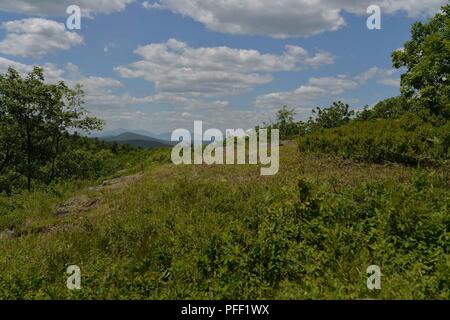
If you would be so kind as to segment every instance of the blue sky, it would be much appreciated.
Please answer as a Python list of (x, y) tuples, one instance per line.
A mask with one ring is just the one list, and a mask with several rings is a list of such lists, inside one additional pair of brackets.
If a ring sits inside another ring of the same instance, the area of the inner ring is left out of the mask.
[[(90, 0), (73, 1), (21, 0), (16, 2), (0, 0), (0, 73), (11, 65), (25, 74), (34, 65), (44, 66), (49, 82), (65, 79), (69, 84), (82, 83), (86, 92), (86, 107), (95, 115), (106, 120), (108, 130), (119, 128), (142, 129), (156, 133), (169, 132), (176, 128), (191, 128), (194, 120), (204, 120), (207, 127), (226, 128), (248, 128), (271, 120), (278, 107), (286, 104), (296, 109), (299, 119), (307, 119), (313, 107), (330, 105), (334, 100), (344, 100), (356, 109), (373, 104), (382, 99), (398, 95), (400, 72), (391, 68), (390, 54), (408, 40), (412, 22), (428, 18), (449, 1), (435, 0), (420, 1), (408, 0), (389, 1), (323, 0), (283, 0), (276, 2), (265, 0), (244, 0), (240, 1), (172, 0), (151, 1), (115, 0), (110, 1)], [(68, 16), (65, 11), (70, 4), (78, 4), (82, 10), (81, 30), (67, 30), (65, 23)], [(366, 26), (367, 8), (371, 3), (381, 6), (382, 30), (369, 30)]]

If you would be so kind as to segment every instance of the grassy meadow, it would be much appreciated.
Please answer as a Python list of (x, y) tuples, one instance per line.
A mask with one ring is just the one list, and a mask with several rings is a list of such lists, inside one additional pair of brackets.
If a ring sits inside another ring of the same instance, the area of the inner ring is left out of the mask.
[[(280, 172), (274, 177), (261, 177), (258, 166), (175, 166), (170, 163), (170, 150), (141, 152), (137, 164), (110, 176), (95, 180), (54, 186), (52, 190), (25, 192), (15, 197), (0, 197), (0, 299), (377, 299), (450, 299), (449, 238), (450, 181), (447, 167), (423, 169), (395, 164), (371, 164), (330, 156), (320, 156), (300, 152), (296, 141), (289, 141), (281, 147)], [(371, 291), (366, 288), (367, 266), (380, 265), (383, 276), (381, 291)], [(68, 290), (66, 268), (70, 265), (81, 266), (82, 290)]]

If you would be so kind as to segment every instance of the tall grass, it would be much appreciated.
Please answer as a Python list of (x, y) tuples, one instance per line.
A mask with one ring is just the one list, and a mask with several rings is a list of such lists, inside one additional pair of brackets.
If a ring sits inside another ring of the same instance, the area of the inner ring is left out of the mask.
[[(20, 237), (3, 239), (0, 245), (0, 298), (89, 299), (245, 299), (269, 298), (280, 299), (343, 299), (352, 298), (449, 299), (449, 273), (449, 222), (450, 190), (444, 176), (436, 171), (418, 171), (403, 167), (370, 165), (298, 155), (294, 147), (286, 146), (281, 148), (282, 154), (280, 174), (273, 177), (261, 177), (257, 166), (178, 166), (149, 162), (140, 181), (120, 189), (101, 192), (102, 205), (90, 212), (61, 218), (48, 216), (45, 230), (32, 229), (34, 218), (30, 217)], [(383, 273), (382, 290), (376, 294), (366, 288), (366, 267), (379, 264)], [(69, 291), (66, 287), (66, 267), (73, 264), (80, 265), (82, 274), (82, 291)], [(38, 200), (25, 204), (33, 211), (48, 215), (48, 207)], [(34, 232), (26, 232), (28, 224)]]

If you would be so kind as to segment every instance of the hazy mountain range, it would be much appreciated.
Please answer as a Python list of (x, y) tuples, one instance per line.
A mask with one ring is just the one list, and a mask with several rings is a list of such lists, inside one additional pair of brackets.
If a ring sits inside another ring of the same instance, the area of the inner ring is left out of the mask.
[[(121, 144), (127, 144), (132, 145), (137, 147), (153, 149), (154, 148), (173, 146), (179, 142), (171, 142), (171, 133), (154, 134), (154, 133), (144, 130), (131, 130), (120, 128), (110, 131), (104, 131), (90, 135), (90, 137), (94, 137), (103, 140), (111, 142), (117, 142)], [(196, 141), (200, 141), (203, 143), (210, 143), (210, 141), (204, 141), (202, 135), (194, 135), (192, 138), (192, 142)], [(235, 136), (241, 136), (249, 133), (243, 130)]]
[(94, 136), (102, 140), (112, 142), (116, 142), (122, 144), (127, 144), (132, 145), (136, 147), (152, 149), (157, 148), (172, 146), (174, 144), (170, 140), (170, 134), (155, 135), (151, 133), (144, 130), (132, 130), (118, 129), (113, 131), (103, 132)]
[(125, 133), (131, 133), (143, 136), (157, 139), (161, 140), (170, 141), (171, 139), (171, 132), (156, 134), (149, 131), (143, 130), (136, 130), (120, 128), (119, 129), (115, 129), (110, 131), (104, 131), (92, 134), (91, 136), (94, 137), (102, 138), (111, 137), (116, 137), (121, 135)]

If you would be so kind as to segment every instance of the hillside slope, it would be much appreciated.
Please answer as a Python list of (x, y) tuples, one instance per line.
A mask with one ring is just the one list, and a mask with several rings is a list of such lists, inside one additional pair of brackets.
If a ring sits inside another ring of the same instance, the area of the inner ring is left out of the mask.
[[(127, 183), (114, 183), (117, 187), (94, 187), (60, 197), (36, 192), (23, 198), (15, 213), (21, 222), (12, 223), (15, 229), (2, 232), (0, 248), (0, 298), (107, 299), (230, 299), (261, 298), (290, 299), (395, 298), (400, 299), (449, 298), (448, 211), (450, 204), (449, 178), (439, 171), (420, 171), (400, 166), (369, 165), (335, 159), (319, 158), (299, 154), (295, 144), (281, 147), (280, 173), (273, 177), (261, 177), (256, 166), (174, 166), (164, 161), (145, 162), (145, 170)], [(383, 290), (375, 294), (366, 288), (366, 267), (378, 264), (383, 272)], [(66, 267), (74, 264), (80, 266), (82, 274), (82, 291), (69, 291), (66, 287)], [(71, 199), (98, 200), (91, 207), (59, 215), (56, 209)]]

